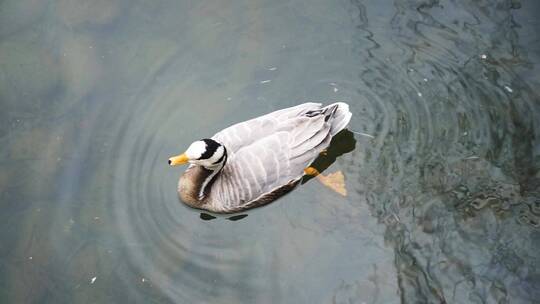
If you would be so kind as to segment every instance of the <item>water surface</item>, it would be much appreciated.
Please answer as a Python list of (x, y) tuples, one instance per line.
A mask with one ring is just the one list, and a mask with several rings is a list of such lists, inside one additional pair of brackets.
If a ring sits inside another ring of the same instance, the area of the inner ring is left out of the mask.
[[(0, 4), (0, 303), (531, 303), (540, 297), (540, 96), (540, 30), (538, 1), (317, 1), (157, 1), (7, 0)], [(348, 101), (354, 115), (349, 128), (356, 132), (356, 149), (340, 157), (326, 172), (343, 171), (349, 195), (342, 197), (312, 180), (270, 206), (250, 211), (234, 222), (223, 217), (202, 221), (200, 213), (179, 203), (175, 189), (180, 170), (167, 167), (168, 156), (182, 152), (193, 140), (209, 136), (233, 123), (306, 101)]]

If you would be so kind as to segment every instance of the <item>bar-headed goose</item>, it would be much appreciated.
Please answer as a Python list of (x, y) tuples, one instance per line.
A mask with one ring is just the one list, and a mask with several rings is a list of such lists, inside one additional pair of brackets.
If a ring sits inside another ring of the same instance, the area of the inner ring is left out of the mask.
[(332, 137), (347, 126), (352, 115), (347, 104), (339, 102), (323, 107), (318, 103), (305, 103), (297, 106), (276, 111), (229, 127), (219, 132), (209, 139), (202, 139), (191, 144), (185, 153), (170, 158), (168, 163), (172, 166), (191, 163), (180, 179), (178, 185), (178, 192), (182, 201), (192, 207), (218, 213), (233, 213), (267, 204), (292, 190), (300, 181), (304, 174), (310, 174), (310, 170), (304, 171), (330, 143)]

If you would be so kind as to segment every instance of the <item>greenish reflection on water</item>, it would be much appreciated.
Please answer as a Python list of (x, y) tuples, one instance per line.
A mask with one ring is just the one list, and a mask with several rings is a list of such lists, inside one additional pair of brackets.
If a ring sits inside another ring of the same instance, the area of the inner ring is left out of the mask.
[[(7, 0), (0, 3), (0, 303), (468, 303), (531, 303), (540, 297), (540, 189), (539, 4), (535, 1), (431, 1), (409, 0), (381, 1), (160, 1)], [(166, 158), (192, 142), (234, 123), (277, 109), (312, 100), (349, 102), (354, 115), (350, 126), (356, 133), (356, 149), (338, 158), (326, 172), (344, 171), (349, 195), (341, 198), (313, 180), (268, 207), (248, 212), (245, 218), (202, 220), (199, 213), (178, 203), (175, 190), (179, 172), (166, 166)]]

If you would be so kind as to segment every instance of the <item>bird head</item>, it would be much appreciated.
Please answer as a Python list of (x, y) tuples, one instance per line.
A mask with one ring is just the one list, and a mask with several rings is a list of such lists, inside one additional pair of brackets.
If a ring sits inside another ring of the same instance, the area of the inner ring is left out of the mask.
[(208, 169), (213, 169), (220, 166), (226, 160), (226, 150), (223, 145), (212, 139), (202, 139), (192, 143), (184, 153), (176, 156), (171, 157), (168, 161), (169, 165), (174, 166), (180, 165), (188, 163), (196, 165), (202, 166)]

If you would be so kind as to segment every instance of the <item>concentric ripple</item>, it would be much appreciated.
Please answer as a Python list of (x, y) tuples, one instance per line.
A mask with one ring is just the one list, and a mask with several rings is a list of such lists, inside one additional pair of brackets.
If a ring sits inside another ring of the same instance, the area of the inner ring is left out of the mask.
[[(343, 157), (336, 166), (345, 172), (352, 193), (345, 204), (330, 204), (324, 195), (317, 199), (319, 205), (311, 213), (314, 221), (294, 224), (301, 229), (339, 233), (348, 239), (365, 239), (367, 226), (360, 223), (368, 212), (386, 226), (385, 241), (393, 247), (400, 297), (407, 302), (466, 301), (473, 298), (516, 299), (526, 302), (534, 291), (525, 270), (534, 264), (533, 254), (539, 244), (521, 242), (514, 249), (508, 244), (521, 234), (534, 234), (539, 225), (538, 213), (532, 212), (538, 193), (530, 191), (535, 180), (527, 171), (527, 158), (532, 161), (532, 150), (521, 144), (524, 138), (532, 138), (538, 111), (535, 94), (513, 71), (508, 61), (527, 61), (522, 57), (507, 58), (505, 50), (517, 47), (512, 27), (506, 27), (510, 11), (497, 8), (485, 11), (478, 7), (451, 7), (456, 14), (453, 19), (443, 14), (443, 8), (436, 4), (419, 4), (415, 1), (398, 1), (394, 10), (381, 10), (379, 18), (370, 18), (369, 9), (358, 2), (351, 8), (352, 22), (356, 27), (351, 43), (354, 65), (343, 70), (351, 78), (321, 78), (303, 93), (332, 90), (350, 102), (355, 117), (350, 128), (358, 133), (359, 148), (350, 155)], [(206, 104), (209, 110), (197, 115), (206, 105), (193, 104), (186, 92), (201, 79), (195, 78), (174, 86), (169, 83), (180, 68), (174, 65), (178, 52), (160, 72), (161, 80), (150, 79), (132, 99), (133, 105), (118, 118), (119, 140), (112, 149), (117, 155), (109, 165), (115, 176), (110, 199), (113, 203), (114, 214), (123, 243), (137, 245), (144, 250), (129, 250), (125, 253), (132, 267), (174, 301), (189, 302), (221, 296), (232, 300), (240, 296), (229, 294), (239, 283), (246, 294), (268, 292), (264, 287), (266, 280), (253, 281), (257, 272), (249, 268), (249, 260), (254, 254), (237, 235), (216, 231), (214, 226), (201, 226), (194, 212), (179, 204), (174, 190), (179, 173), (165, 168), (166, 157), (183, 149), (178, 143), (188, 144), (204, 125), (225, 126), (228, 111), (237, 111), (244, 105), (230, 98), (226, 107), (217, 108), (213, 101)], [(479, 34), (485, 27), (501, 29), (487, 37)], [(286, 209), (284, 213), (289, 222), (300, 211)], [(317, 50), (310, 50), (305, 56), (314, 56)], [(270, 82), (261, 78), (260, 85)], [(225, 225), (218, 218), (217, 225)]]
[[(228, 3), (165, 1), (99, 1), (91, 7), (77, 0), (66, 0), (33, 7), (26, 15), (14, 1), (0, 15), (22, 15), (2, 23), (7, 30), (0, 30), (0, 84), (1, 119), (0, 194), (3, 203), (0, 261), (0, 302), (109, 303), (530, 303), (539, 298), (540, 164), (540, 98), (538, 94), (538, 4), (533, 1), (440, 1), (418, 0), (372, 1), (235, 1)], [(167, 157), (182, 152), (192, 141), (208, 136), (233, 123), (306, 101), (346, 101), (354, 114), (349, 128), (355, 135), (356, 149), (339, 157), (324, 173), (344, 172), (348, 195), (342, 198), (312, 179), (272, 204), (231, 221), (221, 216), (204, 222), (199, 212), (180, 204), (175, 188), (182, 170), (167, 166)]]
[[(142, 244), (151, 250), (138, 250), (126, 252), (132, 266), (140, 271), (144, 278), (165, 292), (169, 298), (182, 302), (196, 301), (196, 296), (204, 293), (206, 277), (214, 278), (219, 276), (218, 269), (235, 267), (240, 261), (232, 243), (226, 240), (212, 238), (210, 233), (204, 238), (196, 237), (206, 231), (193, 231), (190, 226), (194, 226), (200, 222), (193, 212), (179, 203), (176, 192), (176, 183), (181, 171), (169, 169), (166, 161), (170, 155), (181, 152), (182, 146), (177, 143), (184, 137), (184, 143), (188, 144), (190, 130), (178, 130), (181, 125), (189, 126), (197, 124), (188, 110), (173, 112), (169, 109), (189, 109), (189, 103), (181, 103), (167, 95), (171, 94), (165, 88), (163, 93), (155, 87), (159, 87), (159, 83), (153, 83), (154, 89), (134, 98), (135, 105), (117, 128), (125, 131), (114, 150), (124, 156), (111, 165), (115, 173), (112, 197), (114, 212), (124, 242)], [(183, 286), (179, 286), (169, 277), (180, 277)], [(159, 106), (151, 106), (159, 99)], [(211, 253), (219, 250), (219, 257)], [(195, 291), (189, 294), (186, 290)], [(186, 272), (186, 268), (193, 269)]]
[[(360, 93), (366, 99), (360, 107), (372, 124), (366, 127), (355, 120), (352, 128), (373, 130), (375, 139), (363, 149), (357, 149), (344, 166), (351, 177), (360, 199), (366, 201), (377, 218), (387, 226), (386, 239), (394, 246), (402, 299), (406, 302), (464, 302), (482, 300), (529, 302), (538, 295), (533, 286), (539, 282), (528, 274), (538, 260), (532, 257), (540, 244), (532, 241), (538, 232), (540, 218), (533, 208), (537, 205), (539, 183), (535, 158), (538, 153), (535, 141), (539, 119), (538, 95), (513, 72), (511, 63), (527, 62), (527, 58), (516, 54), (507, 54), (506, 50), (519, 48), (513, 24), (511, 6), (481, 7), (451, 3), (439, 4), (435, 2), (420, 4), (416, 1), (397, 1), (394, 15), (369, 19), (369, 10), (358, 2), (358, 36), (357, 50), (360, 61)], [(393, 35), (387, 36), (372, 32), (384, 27), (385, 20), (391, 20)], [(354, 215), (354, 206), (350, 206), (341, 216)], [(487, 28), (499, 29), (486, 36), (481, 33)]]

